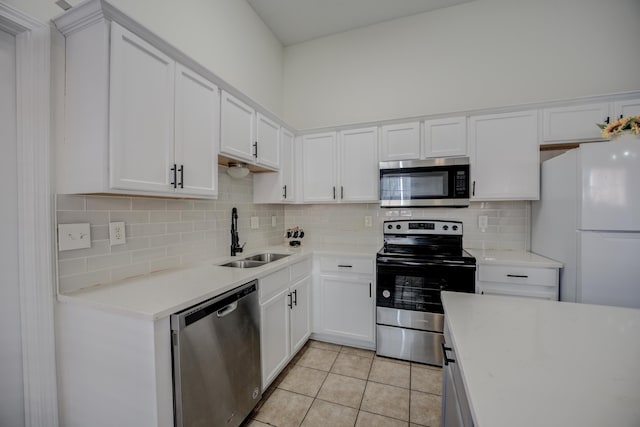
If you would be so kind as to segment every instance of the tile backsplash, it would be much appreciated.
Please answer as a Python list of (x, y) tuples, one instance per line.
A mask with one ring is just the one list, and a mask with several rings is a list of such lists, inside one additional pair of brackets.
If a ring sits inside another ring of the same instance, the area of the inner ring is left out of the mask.
[[(185, 266), (213, 258), (229, 255), (231, 211), (232, 207), (238, 207), (240, 242), (246, 242), (247, 250), (283, 243), (284, 229), (300, 225), (305, 231), (304, 244), (357, 244), (382, 246), (382, 224), (384, 220), (417, 218), (458, 220), (464, 222), (464, 245), (468, 248), (507, 249), (526, 250), (529, 246), (530, 202), (474, 202), (467, 208), (458, 209), (450, 208), (383, 209), (376, 204), (312, 205), (261, 205), (253, 203), (252, 175), (237, 181), (226, 175), (225, 168), (221, 168), (219, 179), (220, 194), (217, 200), (203, 200), (87, 195), (57, 195), (57, 223), (91, 223), (91, 248), (58, 252), (59, 291), (63, 293), (172, 268)], [(109, 222), (125, 221), (126, 244), (109, 246)], [(488, 215), (488, 228), (483, 231), (478, 228), (478, 215)], [(250, 219), (253, 215), (259, 217), (259, 229), (250, 229)], [(372, 227), (365, 226), (366, 216), (371, 216)], [(276, 216), (276, 227), (271, 226), (271, 217)]]
[[(437, 219), (462, 221), (464, 233), (463, 239), (465, 248), (519, 250), (528, 250), (529, 244), (530, 202), (522, 201), (513, 202), (472, 202), (468, 208), (422, 208), (382, 209), (376, 204), (322, 205), (289, 205), (285, 207), (285, 227), (300, 226), (305, 229), (305, 243), (348, 244), (369, 244), (382, 245), (382, 225), (384, 220), (401, 219)], [(483, 231), (478, 226), (478, 218), (481, 214), (488, 216), (488, 227)], [(365, 216), (372, 216), (372, 227), (365, 227)]]
[[(224, 173), (224, 167), (219, 175), (219, 187), (221, 191), (217, 200), (203, 200), (105, 196), (57, 195), (57, 223), (91, 223), (91, 248), (58, 252), (59, 292), (64, 293), (94, 285), (113, 282), (126, 278), (148, 274), (156, 271), (188, 265), (212, 258), (229, 255), (231, 212), (232, 207), (238, 207), (238, 225), (241, 244), (245, 241), (247, 250), (282, 243), (284, 230), (284, 208), (280, 205), (253, 205), (253, 188), (251, 175), (241, 180), (232, 179)], [(126, 243), (122, 245), (110, 246), (109, 237), (109, 222), (125, 221)], [(259, 216), (259, 229), (250, 229), (250, 216)], [(272, 227), (272, 216), (276, 216), (276, 226)]]

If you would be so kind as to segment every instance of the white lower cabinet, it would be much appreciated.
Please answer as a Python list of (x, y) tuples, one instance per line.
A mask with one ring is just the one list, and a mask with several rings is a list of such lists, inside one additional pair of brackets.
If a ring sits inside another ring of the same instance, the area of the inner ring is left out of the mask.
[(559, 268), (529, 267), (506, 265), (485, 265), (479, 264), (477, 270), (476, 292), (481, 294), (494, 295), (517, 296), (531, 298), (552, 300), (557, 301), (559, 297)]
[(314, 292), (314, 332), (319, 338), (340, 343), (368, 347), (375, 347), (375, 301), (374, 260), (370, 257), (344, 257), (320, 256), (318, 261), (320, 271)]
[(444, 347), (445, 353), (443, 354), (444, 362), (443, 370), (442, 423), (442, 427), (473, 427), (473, 421), (469, 405), (467, 396), (462, 379), (460, 368), (457, 361), (451, 337), (448, 330), (448, 326), (445, 326), (444, 335)]
[(311, 332), (310, 306), (311, 286), (311, 259), (306, 259), (259, 279), (261, 324), (262, 389), (266, 390), (271, 383), (306, 342)]

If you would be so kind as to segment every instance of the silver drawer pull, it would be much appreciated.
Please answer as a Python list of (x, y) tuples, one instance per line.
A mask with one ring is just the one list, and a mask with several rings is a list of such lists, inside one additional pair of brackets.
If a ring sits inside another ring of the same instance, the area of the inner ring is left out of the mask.
[(528, 278), (528, 275), (521, 275), (507, 274), (507, 277), (520, 278)]

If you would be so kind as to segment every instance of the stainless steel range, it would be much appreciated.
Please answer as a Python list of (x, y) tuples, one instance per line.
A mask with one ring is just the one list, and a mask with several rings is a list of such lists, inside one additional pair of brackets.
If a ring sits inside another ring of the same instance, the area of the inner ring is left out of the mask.
[(442, 366), (442, 356), (444, 313), (440, 297), (441, 290), (475, 293), (475, 281), (476, 259), (462, 249), (463, 223), (455, 221), (427, 220), (399, 220), (384, 222), (384, 245), (377, 255), (377, 294), (376, 298), (377, 312), (377, 355)]

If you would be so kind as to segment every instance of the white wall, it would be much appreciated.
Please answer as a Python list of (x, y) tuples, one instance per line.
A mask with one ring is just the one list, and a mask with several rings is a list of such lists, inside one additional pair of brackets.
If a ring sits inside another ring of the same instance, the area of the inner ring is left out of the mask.
[[(184, 3), (172, 0), (109, 0), (112, 4), (187, 54), (272, 113), (282, 117), (283, 95), (283, 47), (245, 0), (192, 0)], [(5, 0), (10, 4), (38, 19), (46, 21), (61, 14), (62, 10), (54, 5), (54, 0)], [(79, 1), (69, 0), (74, 5)]]
[(22, 353), (18, 259), (17, 168), (16, 119), (15, 38), (0, 30), (0, 105), (0, 179), (2, 183), (0, 215), (0, 271), (2, 275), (0, 282), (0, 426), (24, 426), (24, 407), (22, 365)]
[(640, 0), (478, 0), (469, 3), (359, 29), (285, 48), (284, 83), (284, 119), (298, 129), (303, 129), (509, 105), (640, 89), (640, 56), (635, 54), (640, 35)]

